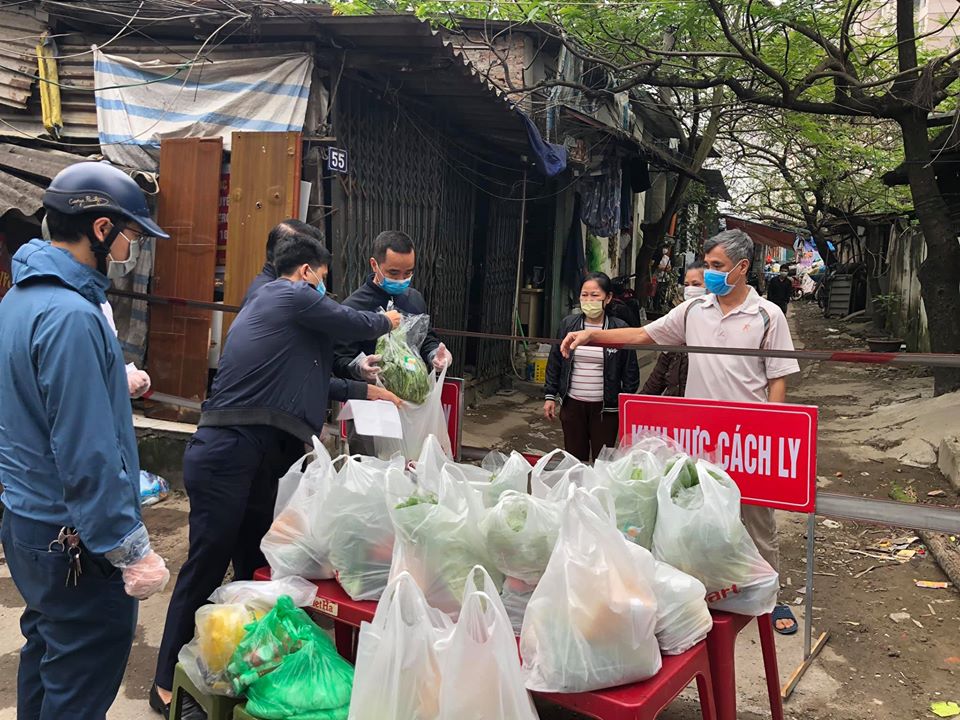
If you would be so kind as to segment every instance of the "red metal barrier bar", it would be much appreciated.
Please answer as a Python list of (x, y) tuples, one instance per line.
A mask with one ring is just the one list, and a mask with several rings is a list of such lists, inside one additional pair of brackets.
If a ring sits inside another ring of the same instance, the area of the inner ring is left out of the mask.
[[(745, 348), (724, 348), (697, 346), (636, 345), (597, 343), (595, 345), (647, 352), (683, 352), (687, 353), (755, 357), (783, 358), (814, 361), (871, 364), (885, 364), (899, 366), (960, 367), (960, 354), (946, 353), (875, 353), (866, 351), (796, 350), (792, 351)], [(236, 306), (178, 298), (166, 297), (120, 290), (110, 290), (109, 294), (153, 303), (177, 305), (233, 313), (239, 312), (240, 308)], [(555, 338), (533, 338), (507, 334), (485, 333), (434, 328), (434, 332), (440, 335), (476, 339), (556, 345), (562, 341)]]

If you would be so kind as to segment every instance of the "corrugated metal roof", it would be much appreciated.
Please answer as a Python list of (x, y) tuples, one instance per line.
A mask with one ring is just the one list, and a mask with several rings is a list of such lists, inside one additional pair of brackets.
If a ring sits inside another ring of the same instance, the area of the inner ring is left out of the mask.
[(42, 197), (44, 190), (39, 186), (0, 170), (0, 217), (15, 209), (27, 216), (32, 215), (40, 210), (42, 206)]
[(35, 47), (41, 35), (47, 28), (47, 14), (35, 4), (23, 4), (0, 9), (0, 106), (25, 110), (38, 70)]

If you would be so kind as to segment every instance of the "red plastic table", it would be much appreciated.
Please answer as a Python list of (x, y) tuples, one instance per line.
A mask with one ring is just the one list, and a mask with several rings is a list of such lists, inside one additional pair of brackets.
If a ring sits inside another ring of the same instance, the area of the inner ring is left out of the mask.
[[(661, 671), (655, 676), (645, 681), (592, 692), (576, 693), (533, 693), (549, 702), (601, 720), (652, 720), (676, 698), (690, 682), (696, 679), (703, 720), (717, 720), (710, 661), (707, 642), (701, 643), (679, 656), (664, 656)], [(316, 580), (317, 596), (311, 609), (334, 620), (335, 643), (340, 654), (351, 662), (355, 661), (359, 634), (358, 629), (362, 621), (371, 621), (378, 605), (374, 601), (353, 601), (335, 580)], [(262, 568), (254, 573), (254, 580), (270, 580), (270, 568)]]

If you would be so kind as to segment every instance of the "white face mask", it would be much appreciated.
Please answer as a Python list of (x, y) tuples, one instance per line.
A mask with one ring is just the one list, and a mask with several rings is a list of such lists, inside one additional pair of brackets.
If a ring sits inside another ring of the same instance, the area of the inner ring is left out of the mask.
[(704, 296), (706, 293), (706, 287), (690, 286), (684, 286), (684, 299), (688, 300)]
[(109, 256), (109, 263), (107, 269), (107, 278), (114, 279), (122, 277), (133, 271), (136, 265), (139, 255), (139, 249), (140, 239), (131, 240), (125, 235), (123, 236), (129, 241), (129, 255), (127, 260), (121, 261), (114, 260)]

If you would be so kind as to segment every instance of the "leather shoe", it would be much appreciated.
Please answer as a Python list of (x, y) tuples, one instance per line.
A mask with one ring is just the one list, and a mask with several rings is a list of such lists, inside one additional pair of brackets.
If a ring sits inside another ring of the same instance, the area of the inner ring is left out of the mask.
[[(207, 715), (195, 700), (188, 694), (184, 693), (182, 703), (180, 715), (180, 720), (207, 720)], [(149, 697), (149, 704), (151, 708), (162, 716), (164, 720), (168, 720), (170, 715), (171, 704), (163, 702), (159, 695), (156, 684), (151, 686)]]

